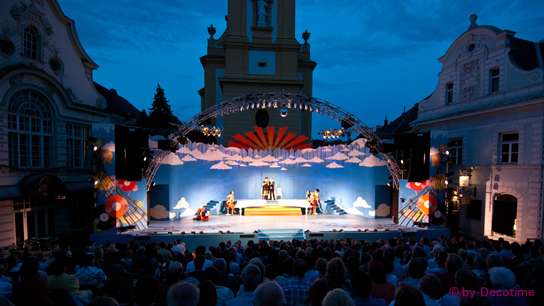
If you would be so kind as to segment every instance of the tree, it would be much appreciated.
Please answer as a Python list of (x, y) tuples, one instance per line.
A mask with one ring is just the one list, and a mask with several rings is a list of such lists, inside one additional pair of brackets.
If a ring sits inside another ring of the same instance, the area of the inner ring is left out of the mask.
[(180, 120), (172, 113), (171, 108), (168, 101), (165, 96), (164, 91), (158, 83), (152, 106), (150, 109), (151, 113), (150, 113), (147, 127), (151, 128), (162, 129), (176, 129), (176, 126), (171, 124), (181, 124)]

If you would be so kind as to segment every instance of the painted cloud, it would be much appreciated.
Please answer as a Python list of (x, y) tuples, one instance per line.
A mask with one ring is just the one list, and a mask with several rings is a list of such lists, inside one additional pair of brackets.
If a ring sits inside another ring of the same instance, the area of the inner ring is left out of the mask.
[(300, 166), (302, 167), (311, 167), (311, 165), (307, 163), (302, 165)]
[(177, 154), (171, 152), (163, 159), (162, 164), (175, 165), (183, 165), (184, 163)]
[(360, 207), (367, 208), (371, 208), (371, 206), (366, 202), (367, 201), (361, 198), (363, 197), (358, 197), (356, 201), (353, 203), (353, 207)]
[(365, 153), (355, 150), (351, 151), (348, 154), (348, 156), (353, 157), (364, 155), (365, 155)]
[(360, 163), (363, 161), (361, 160), (360, 159), (356, 157), (353, 157), (349, 159), (344, 162), (353, 163)]
[(262, 160), (260, 161), (267, 162), (275, 162), (276, 160), (276, 158), (272, 157), (274, 156), (268, 155), (263, 158), (259, 160)]
[(112, 152), (115, 152), (115, 144), (111, 141), (109, 142), (104, 144), (100, 149), (104, 149), (109, 150)]
[(154, 207), (149, 209), (149, 213), (153, 218), (158, 219), (174, 218), (176, 215), (177, 214), (172, 212), (167, 211), (165, 207), (162, 205), (158, 205)]
[(225, 163), (231, 166), (235, 166), (240, 164), (239, 163), (235, 161), (231, 160), (229, 161), (228, 161)]
[(241, 155), (239, 154), (235, 154), (237, 155), (230, 156), (225, 158), (225, 160), (230, 161), (242, 161), (243, 159)]
[(363, 160), (363, 162), (359, 164), (360, 166), (371, 167), (378, 166), (382, 166), (386, 165), (386, 162), (378, 158), (373, 155), (371, 155), (369, 156)]
[(247, 156), (243, 158), (242, 161), (245, 162), (252, 162), (255, 160), (249, 156)]
[(190, 155), (187, 155), (183, 157), (182, 160), (182, 161), (187, 162), (195, 161), (198, 160), (194, 158)]
[(190, 154), (193, 152), (190, 149), (184, 146), (182, 146), (175, 152), (177, 153)]
[(329, 157), (325, 159), (338, 160), (345, 160), (349, 159), (349, 157), (343, 153), (339, 152), (334, 155), (330, 157)]
[(279, 168), (282, 166), (278, 166), (280, 165), (276, 162), (275, 162), (269, 166), (272, 168)]
[(329, 164), (325, 167), (330, 168), (344, 168), (344, 166), (340, 165), (335, 162), (333, 162)]
[(292, 159), (286, 159), (282, 161), (281, 160), (280, 164), (288, 165), (292, 164), (296, 164), (296, 162)]
[(304, 163), (308, 161), (309, 160), (307, 160), (302, 157), (299, 157), (294, 160), (294, 161), (298, 163)]
[(215, 164), (210, 167), (210, 169), (223, 170), (228, 170), (233, 168), (223, 162), (218, 162), (220, 163)]
[(260, 160), (256, 160), (258, 161), (255, 161), (249, 164), (249, 166), (270, 166), (270, 164), (262, 161)]
[(279, 170), (286, 171), (288, 169), (284, 167), (283, 167)]
[(320, 163), (324, 162), (324, 160), (317, 157), (315, 157), (307, 161), (309, 162), (316, 163)]
[(176, 209), (187, 208), (189, 207), (189, 204), (183, 196), (178, 202), (174, 208), (172, 209)]
[(378, 206), (378, 208), (374, 211), (370, 211), (369, 214), (370, 216), (385, 217), (389, 215), (390, 213), (390, 208), (387, 204), (383, 203)]

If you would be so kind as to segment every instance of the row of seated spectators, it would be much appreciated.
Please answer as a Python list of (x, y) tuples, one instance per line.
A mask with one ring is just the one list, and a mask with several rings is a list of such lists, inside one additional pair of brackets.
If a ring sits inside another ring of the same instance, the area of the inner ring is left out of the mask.
[(179, 305), (212, 306), (257, 305), (358, 305), (427, 305), (544, 305), (544, 247), (542, 241), (528, 241), (522, 245), (501, 239), (485, 241), (460, 238), (421, 239), (418, 243), (414, 238), (401, 237), (384, 241), (327, 240), (260, 241), (256, 243), (250, 240), (245, 246), (240, 242), (223, 242), (216, 246), (201, 246), (188, 251), (182, 241), (141, 244), (134, 242), (127, 244), (108, 243), (104, 246), (89, 245), (84, 250), (71, 252), (67, 249), (53, 248), (48, 259), (42, 252), (31, 253), (29, 248), (0, 257), (0, 303), (12, 303), (16, 305)]

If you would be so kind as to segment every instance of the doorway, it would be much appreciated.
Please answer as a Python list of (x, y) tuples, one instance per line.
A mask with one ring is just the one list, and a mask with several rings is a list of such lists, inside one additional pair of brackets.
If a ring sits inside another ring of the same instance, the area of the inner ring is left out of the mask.
[(494, 201), (492, 221), (492, 231), (500, 235), (504, 235), (512, 237), (515, 237), (515, 227), (517, 215), (517, 198), (511, 195), (505, 194), (498, 196)]

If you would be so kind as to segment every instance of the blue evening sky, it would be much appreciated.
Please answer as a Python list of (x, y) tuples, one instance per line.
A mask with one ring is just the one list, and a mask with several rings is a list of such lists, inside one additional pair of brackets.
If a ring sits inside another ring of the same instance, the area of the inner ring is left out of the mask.
[[(306, 29), (310, 32), (311, 56), (318, 64), (314, 72), (313, 96), (337, 105), (352, 113), (369, 126), (381, 125), (386, 115), (391, 121), (433, 92), (436, 87), (441, 66), (437, 59), (445, 54), (448, 48), (469, 26), (469, 16), (475, 12), (478, 16), (477, 23), (515, 31), (518, 38), (534, 41), (544, 40), (544, 4), (540, 1), (505, 0), (405, 1), (396, 0), (348, 1), (296, 0), (296, 38), (302, 43), (302, 34)], [(217, 30), (215, 38), (219, 37), (226, 29), (227, 0), (58, 0), (63, 12), (75, 22), (78, 36), (87, 53), (100, 67), (94, 72), (94, 80), (107, 88), (113, 88), (140, 110), (150, 108), (157, 84), (162, 86), (175, 114), (183, 122), (200, 112), (200, 97), (197, 92), (204, 85), (204, 74), (199, 58), (206, 54), (207, 28), (212, 23)], [(340, 126), (336, 122), (314, 114), (312, 138), (318, 138), (317, 130)]]

